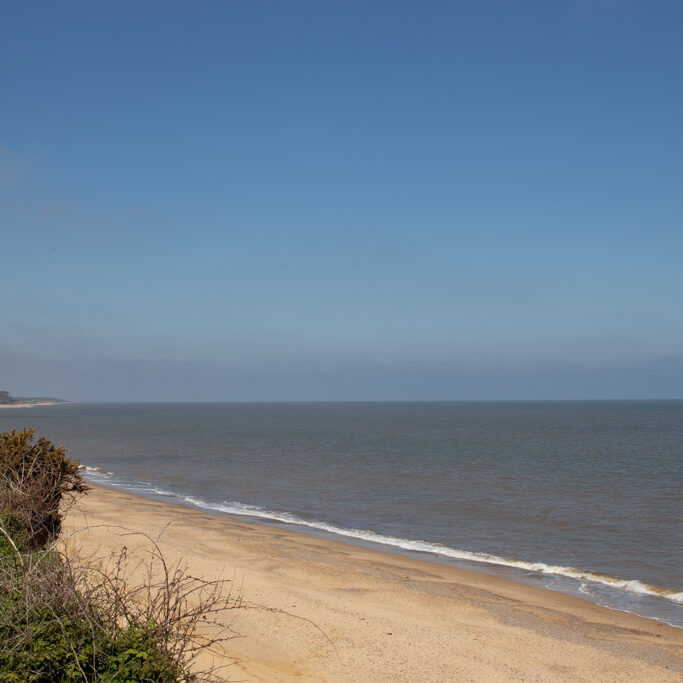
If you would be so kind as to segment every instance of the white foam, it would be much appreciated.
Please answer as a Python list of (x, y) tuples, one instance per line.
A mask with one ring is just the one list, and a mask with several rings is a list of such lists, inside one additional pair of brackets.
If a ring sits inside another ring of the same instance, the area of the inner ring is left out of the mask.
[(114, 476), (114, 473), (103, 469), (102, 468), (84, 465), (80, 465), (80, 469), (82, 469), (89, 473), (98, 475), (103, 476)]
[(185, 496), (184, 500), (198, 507), (227, 513), (268, 519), (318, 529), (335, 534), (412, 551), (424, 552), (439, 556), (511, 567), (542, 574), (566, 577), (582, 581), (598, 583), (639, 595), (646, 595), (669, 600), (683, 605), (683, 593), (652, 586), (636, 580), (628, 580), (599, 573), (567, 566), (554, 565), (540, 562), (532, 562), (507, 558), (492, 554), (463, 550), (417, 539), (409, 539), (380, 534), (374, 531), (340, 527), (323, 522), (305, 520), (289, 513), (279, 512), (235, 502), (220, 504), (212, 504), (200, 499)]
[[(271, 510), (238, 502), (210, 503), (202, 499), (189, 496), (181, 496), (171, 491), (159, 488), (148, 482), (136, 482), (131, 487), (121, 483), (120, 487), (138, 491), (145, 490), (150, 493), (167, 497), (177, 497), (194, 506), (201, 508), (233, 515), (241, 515), (317, 529), (345, 537), (389, 546), (409, 551), (422, 552), (442, 557), (510, 567), (540, 574), (565, 577), (581, 581), (581, 592), (589, 592), (585, 582), (601, 584), (633, 594), (660, 598), (679, 604), (683, 604), (683, 592), (652, 586), (637, 580), (630, 580), (572, 567), (508, 558), (488, 553), (468, 551), (418, 539), (403, 538), (379, 533), (371, 530), (342, 527), (320, 521), (307, 520), (287, 512)], [(112, 474), (97, 468), (82, 466), (89, 472)]]
[(668, 595), (667, 594), (667, 599), (678, 604), (679, 604), (683, 605), (683, 592), (675, 592)]

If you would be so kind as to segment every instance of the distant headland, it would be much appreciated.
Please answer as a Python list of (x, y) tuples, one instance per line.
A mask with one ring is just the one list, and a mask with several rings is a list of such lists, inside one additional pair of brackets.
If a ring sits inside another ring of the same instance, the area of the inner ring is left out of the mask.
[(56, 404), (59, 403), (67, 403), (68, 401), (64, 399), (45, 397), (14, 397), (10, 395), (8, 391), (0, 391), (0, 408), (13, 407), (17, 408)]

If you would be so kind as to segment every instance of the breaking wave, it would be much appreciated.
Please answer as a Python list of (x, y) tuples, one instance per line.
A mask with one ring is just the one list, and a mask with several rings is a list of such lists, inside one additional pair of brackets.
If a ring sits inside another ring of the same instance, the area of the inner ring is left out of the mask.
[(237, 502), (212, 503), (192, 496), (184, 496), (172, 491), (160, 488), (152, 483), (139, 481), (131, 482), (118, 481), (111, 472), (96, 467), (82, 466), (90, 479), (136, 493), (169, 497), (202, 509), (234, 515), (240, 515), (320, 530), (340, 536), (393, 547), (409, 551), (422, 552), (441, 557), (509, 567), (543, 575), (564, 577), (580, 581), (583, 589), (585, 582), (600, 584), (632, 594), (660, 598), (683, 606), (683, 592), (651, 585), (634, 579), (627, 579), (589, 570), (566, 566), (509, 558), (489, 553), (470, 551), (418, 539), (403, 538), (379, 533), (372, 530), (349, 528), (314, 520), (305, 519), (290, 513)]
[(612, 576), (603, 573), (571, 567), (513, 559), (487, 553), (468, 551), (418, 539), (409, 539), (382, 534), (373, 531), (343, 527), (320, 521), (307, 520), (286, 512), (280, 512), (237, 502), (231, 502), (220, 504), (210, 503), (198, 498), (186, 496), (182, 500), (197, 507), (237, 515), (244, 515), (312, 528), (351, 538), (395, 547), (405, 550), (423, 552), (445, 557), (511, 567), (535, 573), (566, 577), (582, 581), (598, 583), (639, 595), (646, 595), (666, 599), (678, 604), (683, 604), (683, 593), (670, 589), (650, 585), (637, 580), (630, 580)]

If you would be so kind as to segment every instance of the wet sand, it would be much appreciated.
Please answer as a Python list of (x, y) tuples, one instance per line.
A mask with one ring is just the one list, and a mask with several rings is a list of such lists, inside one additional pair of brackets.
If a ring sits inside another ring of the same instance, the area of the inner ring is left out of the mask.
[(226, 613), (225, 618), (239, 637), (228, 640), (213, 657), (217, 664), (230, 664), (221, 674), (229, 681), (481, 681), (504, 680), (566, 681), (680, 681), (683, 674), (683, 630), (629, 614), (603, 608), (577, 598), (488, 575), (357, 546), (268, 525), (245, 522), (102, 487), (94, 487), (68, 514), (64, 530), (84, 552), (106, 555), (120, 547), (144, 542), (138, 536), (123, 536), (128, 531), (140, 531), (157, 538), (166, 558), (185, 562), (193, 574), (207, 579), (230, 578), (246, 607)]

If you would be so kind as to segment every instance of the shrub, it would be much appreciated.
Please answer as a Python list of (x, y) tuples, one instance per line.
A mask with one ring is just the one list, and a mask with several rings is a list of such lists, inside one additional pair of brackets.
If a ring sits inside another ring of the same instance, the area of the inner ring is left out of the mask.
[(13, 553), (28, 550), (28, 535), (16, 517), (9, 512), (3, 511), (0, 507), (0, 562), (4, 556), (9, 556)]
[(85, 492), (88, 488), (79, 471), (79, 463), (68, 459), (63, 446), (56, 447), (48, 439), (40, 438), (34, 443), (34, 429), (25, 428), (20, 431), (0, 432), (0, 511), (6, 523), (15, 531), (20, 531), (21, 541), (29, 549), (40, 548), (59, 534), (62, 518), (61, 506), (64, 495), (71, 495)]
[[(199, 652), (228, 637), (231, 631), (215, 619), (216, 613), (236, 609), (240, 604), (225, 588), (227, 581), (205, 581), (192, 577), (178, 564), (169, 566), (151, 540), (151, 548), (141, 548), (146, 558), (136, 562), (125, 548), (108, 559), (81, 558), (49, 549), (19, 554), (12, 552), (0, 560), (0, 682), (24, 681), (30, 683), (69, 681), (185, 683), (222, 680), (210, 672), (192, 673), (192, 665)], [(198, 631), (199, 624), (216, 628), (212, 635)], [(147, 581), (132, 580), (131, 576), (143, 573)]]
[(104, 606), (93, 603), (88, 596), (78, 590), (68, 564), (56, 553), (43, 552), (24, 557), (26, 561), (10, 570), (6, 561), (0, 580), (3, 595), (0, 605), (0, 681), (24, 681), (28, 683), (39, 683), (53, 681), (154, 681), (165, 683), (194, 679), (183, 676), (182, 669), (158, 641), (151, 625), (137, 624), (119, 625), (113, 621)]
[[(125, 547), (109, 558), (83, 558), (55, 543), (61, 528), (63, 498), (88, 490), (79, 472), (79, 464), (66, 458), (64, 449), (42, 438), (33, 443), (33, 429), (0, 433), (0, 683), (45, 683), (61, 681), (188, 683), (199, 679), (190, 669), (200, 651), (230, 637), (230, 630), (215, 619), (215, 614), (241, 606), (226, 588), (227, 580), (206, 581), (190, 576), (181, 564), (169, 565), (153, 539), (142, 550), (143, 558), (136, 561)], [(221, 681), (209, 671), (199, 674), (204, 681)], [(200, 633), (199, 624), (213, 628), (211, 636)]]

